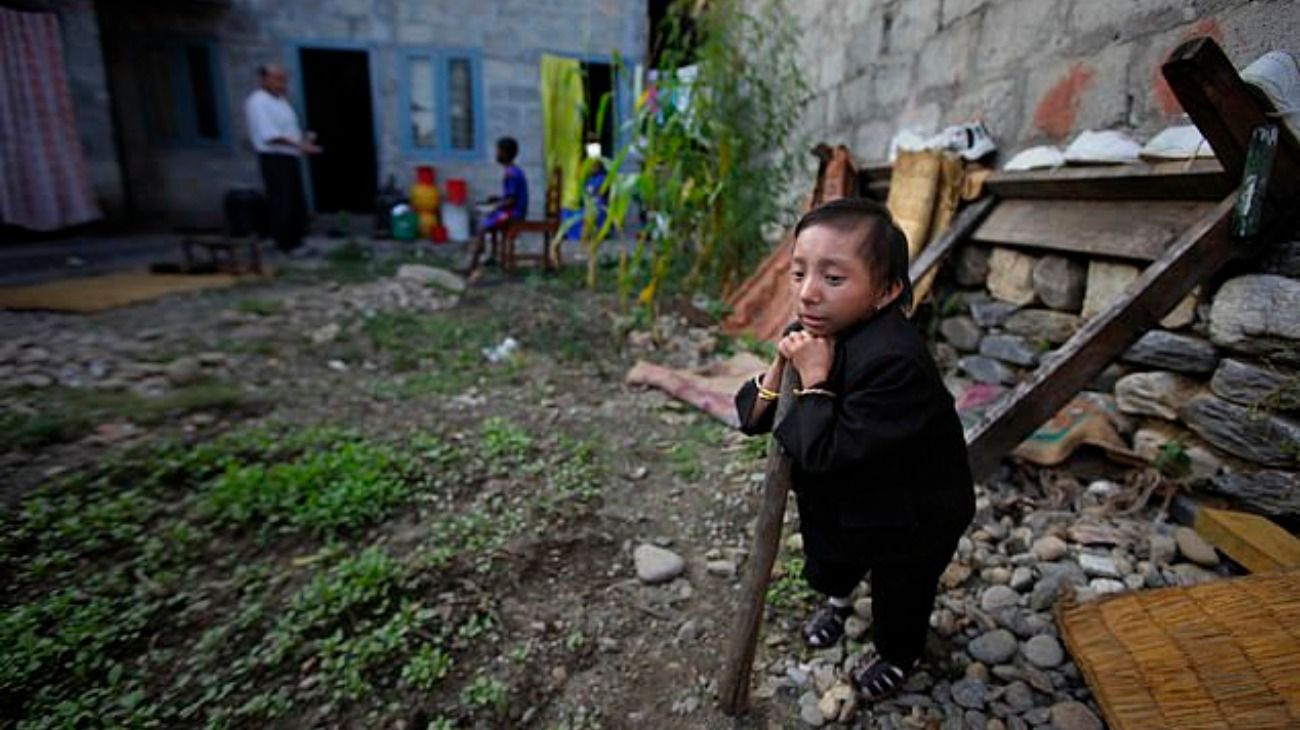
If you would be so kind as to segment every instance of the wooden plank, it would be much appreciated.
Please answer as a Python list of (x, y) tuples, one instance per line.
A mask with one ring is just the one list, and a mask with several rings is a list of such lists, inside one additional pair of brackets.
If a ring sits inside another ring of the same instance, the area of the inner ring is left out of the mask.
[(1194, 529), (1235, 561), (1253, 572), (1261, 572), (1289, 568), (1300, 567), (1300, 540), (1268, 519), (1260, 516), (1241, 512), (1200, 506), (1195, 512)]
[(979, 225), (995, 206), (995, 198), (987, 197), (970, 204), (962, 209), (943, 232), (938, 239), (924, 248), (916, 260), (911, 263), (909, 271), (910, 280), (914, 283), (918, 282), (931, 270), (937, 266), (948, 253), (967, 238), (975, 227)]
[(1159, 257), (1186, 227), (1188, 221), (1195, 220), (1216, 205), (1197, 201), (1104, 201), (1082, 200), (1022, 200), (1003, 200), (972, 235), (973, 239), (988, 243), (1046, 249), (1095, 256), (1103, 256), (1151, 262)]
[[(767, 589), (778, 552), (787, 499), (791, 486), (792, 459), (773, 435), (769, 441), (766, 477), (763, 500), (755, 529), (752, 547), (742, 588), (740, 603), (724, 663), (719, 693), (719, 705), (726, 714), (734, 716), (744, 713), (748, 707), (750, 677), (765, 606)], [(798, 375), (794, 367), (787, 364), (783, 371), (773, 424), (780, 424), (785, 418), (794, 399), (793, 391), (799, 387)]]
[(1222, 166), (1214, 158), (1116, 166), (1071, 166), (1042, 170), (994, 172), (985, 182), (985, 190), (1003, 199), (1031, 198), (1129, 200), (1195, 200), (1218, 201), (1230, 192), (1235, 182), (1225, 174)]
[(1228, 233), (1236, 197), (1234, 193), (1201, 216), (1186, 232), (1143, 272), (1125, 294), (1084, 324), (1060, 350), (1050, 354), (1030, 378), (1019, 384), (1010, 397), (990, 410), (967, 436), (969, 457), (975, 479), (982, 479), (993, 471), (1000, 459), (1049, 418), (1146, 331), (1154, 327), (1191, 289), (1241, 252)]

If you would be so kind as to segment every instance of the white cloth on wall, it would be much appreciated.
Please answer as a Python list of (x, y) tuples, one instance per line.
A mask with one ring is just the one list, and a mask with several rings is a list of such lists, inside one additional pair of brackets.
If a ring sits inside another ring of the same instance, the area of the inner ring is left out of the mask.
[(22, 12), (0, 7), (0, 222), (34, 230), (48, 231), (84, 223), (102, 217), (93, 195), (84, 153), (77, 130), (75, 112), (66, 77), (58, 19), (54, 14)]

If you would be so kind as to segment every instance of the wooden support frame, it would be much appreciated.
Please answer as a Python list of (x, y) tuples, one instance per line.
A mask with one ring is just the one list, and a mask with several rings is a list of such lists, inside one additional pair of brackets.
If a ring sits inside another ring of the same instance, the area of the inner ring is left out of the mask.
[(917, 283), (941, 262), (954, 248), (965, 240), (995, 207), (996, 201), (991, 197), (986, 197), (963, 208), (934, 242), (924, 248), (909, 268), (909, 277), (913, 284)]
[[(1229, 236), (1236, 193), (1224, 198), (1183, 233), (1120, 297), (1086, 324), (1059, 351), (1050, 356), (1029, 379), (1018, 386), (1010, 398), (988, 412), (968, 436), (969, 460), (976, 479), (986, 478), (1004, 456), (1059, 409), (1105, 367), (1171, 310), (1190, 290), (1230, 260), (1249, 251), (1250, 245)], [(1162, 69), (1178, 99), (1216, 151), (1229, 177), (1240, 180), (1251, 133), (1258, 126), (1269, 123), (1268, 110), (1249, 90), (1219, 47), (1211, 40), (1203, 37), (1181, 45)], [(1268, 190), (1279, 218), (1273, 226), (1284, 225), (1294, 216), (1294, 204), (1283, 208), (1283, 201), (1294, 200), (1298, 156), (1294, 140), (1287, 138), (1287, 148), (1279, 147), (1273, 179), (1286, 182)]]

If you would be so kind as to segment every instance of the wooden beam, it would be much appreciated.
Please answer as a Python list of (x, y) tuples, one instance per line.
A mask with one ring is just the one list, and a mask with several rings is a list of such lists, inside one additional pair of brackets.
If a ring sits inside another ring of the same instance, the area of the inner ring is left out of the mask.
[(1263, 572), (1300, 567), (1300, 540), (1267, 518), (1249, 513), (1213, 507), (1198, 500), (1179, 494), (1173, 501), (1170, 511), (1175, 520), (1192, 528), (1229, 557), (1252, 572)]
[(1102, 256), (1145, 261), (1156, 260), (1185, 228), (1188, 223), (1214, 207), (1214, 203), (1168, 200), (1134, 201), (1052, 200), (1003, 200), (970, 237), (988, 243), (1046, 249), (1090, 256)]
[[(748, 706), (750, 677), (766, 602), (766, 593), (779, 548), (787, 498), (791, 485), (791, 458), (773, 435), (769, 441), (766, 477), (763, 500), (756, 524), (752, 547), (744, 579), (736, 620), (725, 658), (719, 693), (719, 706), (728, 715), (734, 716), (744, 713)], [(780, 424), (788, 412), (799, 384), (796, 369), (788, 364), (784, 368), (773, 423)]]
[(951, 250), (964, 241), (994, 207), (997, 201), (991, 197), (986, 197), (968, 205), (960, 211), (936, 241), (925, 247), (915, 261), (910, 264), (909, 277), (913, 284), (919, 281), (945, 258)]
[(984, 190), (1004, 199), (1041, 198), (1085, 200), (1195, 200), (1218, 201), (1231, 191), (1235, 181), (1230, 180), (1216, 159), (1198, 159), (1197, 160), (1114, 166), (1081, 166), (1025, 171), (1003, 171), (992, 174), (984, 183)]
[[(1213, 39), (1203, 37), (1188, 41), (1176, 48), (1162, 68), (1162, 73), (1183, 108), (1210, 144), (1228, 176), (1234, 183), (1240, 180), (1253, 128), (1277, 121), (1269, 115), (1276, 111), (1269, 102), (1242, 81), (1236, 69)], [(1300, 144), (1284, 130), (1281, 136), (1274, 177), (1286, 180), (1294, 180), (1300, 177)]]
[(977, 480), (990, 474), (1001, 459), (1050, 417), (1145, 332), (1154, 327), (1191, 289), (1241, 252), (1229, 234), (1232, 213), (1236, 198), (1234, 193), (1201, 216), (1167, 251), (1144, 271), (1126, 293), (1084, 324), (1060, 350), (1050, 354), (1029, 379), (1021, 383), (1006, 400), (990, 410), (967, 437), (971, 469)]

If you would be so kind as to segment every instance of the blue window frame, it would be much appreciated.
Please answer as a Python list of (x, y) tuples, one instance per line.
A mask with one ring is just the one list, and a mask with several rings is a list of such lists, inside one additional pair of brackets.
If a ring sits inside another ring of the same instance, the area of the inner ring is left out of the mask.
[(143, 108), (150, 137), (156, 144), (178, 146), (228, 146), (230, 141), (229, 115), (227, 107), (226, 89), (216, 42), (203, 39), (164, 39), (150, 38), (141, 40), (137, 48), (139, 81), (142, 86)]
[(481, 58), (477, 49), (428, 48), (424, 49), (407, 49), (401, 54), (399, 118), (402, 148), (409, 157), (416, 159), (482, 159), (485, 150)]

